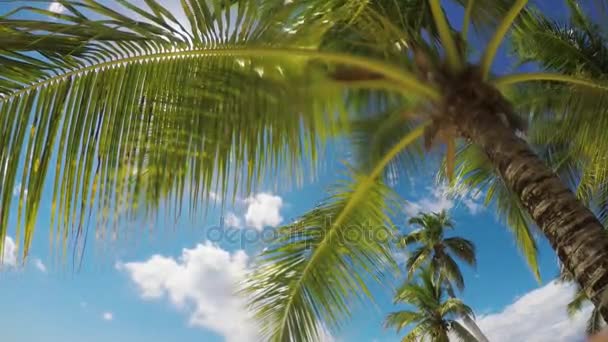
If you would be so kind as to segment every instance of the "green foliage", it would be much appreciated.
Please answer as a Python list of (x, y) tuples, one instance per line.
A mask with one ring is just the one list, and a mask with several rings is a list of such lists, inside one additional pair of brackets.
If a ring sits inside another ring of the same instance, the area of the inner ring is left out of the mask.
[[(2, 179), (0, 221), (0, 242), (5, 240), (14, 186), (22, 184), (18, 202), (17, 236), (24, 225), (23, 255), (27, 255), (48, 170), (54, 169), (51, 229), (65, 246), (69, 234), (79, 234), (94, 211), (101, 229), (118, 225), (126, 219), (158, 210), (162, 200), (171, 198), (177, 215), (186, 199), (194, 212), (207, 205), (211, 190), (223, 195), (241, 185), (246, 192), (252, 189), (261, 177), (283, 170), (299, 183), (305, 164), (314, 167), (324, 140), (346, 132), (346, 108), (341, 101), (350, 85), (333, 82), (326, 75), (339, 63), (364, 67), (367, 60), (316, 51), (321, 36), (329, 28), (328, 23), (350, 17), (350, 11), (361, 6), (357, 1), (302, 2), (286, 5), (281, 1), (237, 1), (231, 6), (192, 0), (182, 2), (191, 29), (185, 30), (170, 12), (154, 1), (148, 1), (149, 9), (139, 9), (121, 0), (122, 9), (114, 10), (92, 1), (85, 4), (62, 2), (68, 12), (61, 14), (33, 8), (23, 8), (48, 17), (48, 21), (26, 21), (4, 16), (2, 35), (17, 42), (1, 52), (0, 66), (4, 71), (0, 83), (0, 114)], [(147, 20), (139, 22), (122, 13), (130, 10)], [(84, 12), (103, 17), (106, 21), (88, 19)], [(296, 29), (302, 19), (310, 16), (304, 29)], [(20, 164), (22, 154), (28, 157)]]
[(408, 256), (406, 263), (406, 267), (409, 280), (414, 275), (417, 270), (424, 267), (428, 267), (445, 281), (449, 288), (453, 282), (461, 291), (464, 287), (464, 280), (458, 265), (454, 259), (455, 257), (469, 265), (475, 266), (476, 262), (475, 251), (475, 247), (471, 241), (457, 237), (445, 237), (444, 232), (448, 229), (453, 229), (453, 224), (445, 211), (440, 213), (424, 213), (410, 219), (409, 223), (421, 227), (409, 233), (398, 237), (398, 245), (404, 248), (416, 247)]
[(407, 281), (397, 290), (394, 300), (395, 304), (406, 304), (412, 307), (412, 310), (406, 310), (389, 313), (385, 321), (385, 327), (394, 329), (398, 332), (407, 326), (411, 326), (411, 330), (403, 337), (402, 341), (419, 341), (427, 339), (438, 341), (448, 342), (448, 333), (452, 333), (463, 341), (476, 341), (472, 334), (461, 325), (457, 320), (460, 316), (473, 316), (473, 311), (459, 299), (453, 298), (447, 298), (442, 280), (435, 277), (435, 271), (424, 267), (418, 275), (418, 281)]
[(384, 279), (383, 273), (396, 267), (388, 242), (394, 234), (392, 223), (389, 217), (396, 203), (390, 200), (393, 196), (388, 188), (380, 182), (375, 182), (365, 191), (366, 201), (357, 200), (357, 186), (361, 180), (346, 180), (333, 190), (329, 198), (289, 225), (279, 228), (269, 245), (258, 261), (258, 266), (247, 282), (246, 292), (251, 296), (251, 305), (262, 325), (262, 333), (266, 339), (274, 341), (296, 341), (319, 340), (319, 322), (323, 322), (329, 329), (335, 329), (351, 314), (351, 301), (371, 297), (368, 286), (369, 282), (383, 283)]
[(459, 150), (456, 156), (457, 182), (454, 186), (461, 191), (472, 189), (485, 192), (486, 196), (484, 201), (486, 205), (496, 209), (498, 218), (503, 220), (514, 236), (516, 244), (537, 279), (540, 280), (540, 274), (537, 257), (538, 249), (533, 233), (532, 221), (518, 199), (510, 192), (487, 158), (479, 148), (473, 145), (466, 145)]

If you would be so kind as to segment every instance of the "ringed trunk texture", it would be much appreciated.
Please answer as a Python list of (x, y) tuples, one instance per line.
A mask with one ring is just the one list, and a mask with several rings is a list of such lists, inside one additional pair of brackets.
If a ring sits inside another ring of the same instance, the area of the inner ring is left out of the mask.
[(604, 320), (608, 321), (608, 309), (605, 296), (608, 280), (608, 233), (592, 212), (582, 204), (564, 184), (530, 148), (526, 142), (517, 136), (509, 118), (512, 113), (510, 105), (495, 88), (478, 80), (462, 79), (451, 88), (445, 103), (445, 110), (461, 135), (482, 148), (510, 190), (516, 195), (553, 247), (561, 261), (574, 276), (595, 306), (599, 309)]

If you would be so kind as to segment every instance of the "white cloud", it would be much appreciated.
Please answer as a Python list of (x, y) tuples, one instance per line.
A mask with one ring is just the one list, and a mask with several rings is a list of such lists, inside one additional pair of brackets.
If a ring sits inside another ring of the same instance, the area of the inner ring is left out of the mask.
[(58, 2), (53, 2), (49, 5), (48, 9), (49, 11), (57, 13), (61, 13), (65, 11), (66, 8), (61, 4)]
[(497, 342), (523, 341), (534, 342), (561, 342), (584, 341), (584, 333), (586, 321), (592, 307), (587, 307), (571, 319), (567, 316), (566, 307), (567, 303), (571, 300), (574, 293), (574, 285), (564, 284), (554, 281), (544, 286), (527, 293), (517, 299), (501, 312), (478, 317), (478, 325), (490, 341)]
[[(190, 249), (183, 249), (181, 256), (176, 259), (159, 255), (155, 255), (142, 262), (119, 263), (115, 267), (126, 272), (137, 288), (142, 298), (152, 300), (167, 298), (171, 304), (189, 314), (189, 323), (193, 326), (205, 328), (215, 332), (224, 337), (229, 342), (259, 341), (258, 330), (251, 315), (246, 308), (246, 299), (236, 293), (250, 270), (250, 257), (242, 250), (229, 252), (207, 241)], [(321, 326), (319, 342), (336, 342), (330, 332)]]
[(13, 239), (10, 237), (6, 236), (5, 239), (1, 266), (8, 267), (12, 267), (16, 266), (17, 262), (17, 253), (16, 246)]
[(114, 316), (112, 312), (104, 312), (102, 315), (102, 319), (106, 321), (112, 321), (114, 318)]
[(231, 228), (242, 228), (242, 224), (241, 220), (236, 214), (232, 212), (228, 212), (224, 220), (226, 227)]
[(209, 329), (225, 337), (227, 341), (256, 341), (256, 330), (250, 315), (245, 308), (245, 300), (236, 294), (238, 284), (242, 282), (249, 270), (248, 265), (249, 258), (244, 251), (228, 252), (209, 242), (205, 242), (190, 249), (183, 249), (182, 254), (178, 259), (156, 255), (143, 262), (133, 262), (116, 265), (120, 269), (126, 271), (137, 287), (141, 296), (146, 299), (153, 299), (168, 298), (171, 304), (182, 310), (188, 312), (190, 325)]
[(482, 211), (484, 207), (481, 203), (481, 192), (475, 192), (458, 191), (450, 188), (444, 184), (439, 184), (439, 185), (427, 187), (427, 191), (431, 194), (429, 196), (421, 198), (416, 201), (408, 201), (404, 207), (404, 212), (410, 217), (415, 216), (420, 213), (439, 212), (443, 210), (448, 211), (458, 204), (462, 204), (466, 207), (470, 214), (474, 215)]
[(33, 259), (34, 266), (40, 271), (44, 273), (48, 272), (47, 271), (47, 269), (45, 265), (42, 261), (42, 260), (38, 258), (34, 258), (36, 259)]
[(448, 195), (445, 186), (437, 186), (435, 187), (428, 187), (427, 189), (430, 193), (430, 197), (426, 197), (422, 198), (417, 201), (408, 201), (403, 209), (408, 216), (414, 216), (422, 212), (439, 212), (443, 210), (450, 210), (454, 205), (454, 201)]
[(280, 214), (280, 210), (283, 205), (283, 202), (281, 197), (273, 195), (269, 193), (259, 193), (254, 196), (250, 197), (245, 200), (248, 206), (245, 215), (245, 221), (248, 227), (252, 227), (261, 230), (266, 226), (275, 227), (281, 223), (283, 219)]

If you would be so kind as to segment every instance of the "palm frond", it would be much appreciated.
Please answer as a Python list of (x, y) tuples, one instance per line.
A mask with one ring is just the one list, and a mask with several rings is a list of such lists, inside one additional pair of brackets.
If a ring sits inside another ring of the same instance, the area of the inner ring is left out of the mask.
[(394, 232), (389, 216), (392, 207), (390, 190), (377, 181), (367, 188), (365, 200), (352, 204), (352, 200), (356, 195), (358, 182), (348, 181), (336, 188), (330, 198), (300, 218), (296, 223), (280, 228), (267, 251), (262, 254), (257, 269), (248, 281), (246, 291), (252, 296), (251, 305), (263, 326), (262, 334), (271, 340), (281, 341), (288, 337), (292, 341), (315, 340), (318, 335), (318, 322), (322, 321), (330, 328), (337, 328), (345, 317), (349, 317), (352, 300), (372, 297), (366, 284), (370, 281), (382, 282), (382, 271), (396, 267), (391, 255), (389, 240)]
[(408, 277), (412, 277), (415, 272), (422, 267), (425, 263), (429, 261), (431, 252), (427, 247), (421, 246), (416, 249), (415, 251), (410, 254), (406, 261), (406, 268), (408, 273)]
[(460, 299), (454, 298), (450, 298), (443, 302), (439, 310), (442, 316), (454, 317), (458, 317), (464, 315), (474, 316), (472, 309), (463, 303)]
[(422, 320), (423, 316), (419, 313), (416, 312), (403, 310), (404, 311), (393, 312), (389, 313), (386, 318), (384, 322), (384, 328), (390, 328), (395, 329), (398, 333), (407, 326), (415, 323)]
[(509, 11), (505, 15), (503, 19), (497, 28), (493, 36), (488, 43), (483, 54), (481, 62), (481, 71), (483, 79), (487, 79), (496, 54), (505, 36), (522, 10), (527, 4), (528, 0), (516, 0)]
[(401, 341), (404, 342), (415, 342), (425, 340), (425, 336), (431, 335), (434, 329), (431, 325), (427, 323), (428, 324), (420, 324), (416, 326), (411, 330), (408, 333), (408, 334), (403, 337)]
[(590, 78), (601, 79), (608, 69), (608, 47), (605, 39), (597, 29), (580, 29), (580, 22), (585, 20), (578, 15), (581, 13), (575, 12), (572, 19), (573, 25), (564, 24), (553, 21), (535, 11), (527, 11), (515, 27), (511, 39), (512, 49), (522, 62), (533, 61), (541, 64), (544, 69), (563, 73), (567, 75), (585, 75)]
[(600, 332), (606, 324), (600, 312), (601, 311), (596, 308), (595, 307), (592, 311), (590, 316), (587, 322), (585, 330), (588, 336), (594, 335)]
[(532, 232), (532, 222), (527, 213), (519, 201), (507, 188), (488, 161), (487, 158), (480, 149), (471, 145), (462, 148), (457, 155), (457, 178), (459, 183), (455, 185), (456, 188), (463, 187), (470, 189), (475, 189), (486, 192), (485, 205), (495, 204), (498, 213), (498, 217), (503, 220), (514, 236), (517, 245), (537, 279), (540, 277), (537, 258), (538, 250), (536, 242)]
[(453, 254), (466, 263), (471, 266), (475, 266), (476, 264), (475, 246), (472, 242), (466, 239), (457, 237), (453, 237), (444, 239), (444, 243), (446, 246)]
[(571, 317), (577, 314), (582, 308), (585, 303), (589, 303), (589, 301), (587, 297), (585, 292), (581, 289), (579, 288), (576, 293), (573, 299), (568, 303), (567, 308), (568, 315)]
[(457, 288), (461, 291), (464, 289), (464, 278), (461, 273), (460, 268), (453, 258), (449, 255), (445, 255), (440, 258), (436, 258), (433, 260), (437, 265), (436, 271), (442, 276), (442, 280), (447, 281), (455, 284)]
[[(125, 1), (119, 1), (119, 9), (112, 9), (95, 1), (81, 2), (61, 1), (67, 11), (63, 14), (27, 7), (17, 11), (34, 11), (48, 20), (30, 21), (3, 15), (1, 36), (20, 43), (0, 53), (0, 67), (5, 71), (0, 79), (0, 172), (0, 248), (7, 232), (8, 218), (12, 205), (17, 205), (17, 235), (24, 227), (23, 254), (28, 252), (44, 185), (52, 178), (53, 196), (51, 229), (64, 246), (70, 234), (78, 235), (92, 212), (102, 230), (117, 226), (121, 220), (158, 209), (161, 201), (169, 199), (178, 216), (186, 197), (193, 212), (207, 205), (209, 192), (250, 191), (261, 177), (284, 170), (300, 182), (305, 164), (313, 168), (324, 140), (345, 132), (347, 109), (342, 105), (349, 84), (332, 81), (330, 75), (339, 66), (346, 65), (382, 75), (387, 81), (404, 89), (404, 81), (436, 95), (434, 90), (421, 84), (403, 68), (360, 57), (320, 49), (322, 38), (333, 22), (353, 18), (351, 11), (365, 5), (367, 1), (309, 0), (286, 4), (278, 0), (241, 0), (228, 3), (223, 1), (184, 0), (182, 6), (190, 27), (186, 29), (158, 2), (149, 0), (147, 9), (140, 9)], [(13, 190), (20, 182), (22, 191), (14, 201)], [(134, 12), (146, 21), (137, 21), (124, 12)]]

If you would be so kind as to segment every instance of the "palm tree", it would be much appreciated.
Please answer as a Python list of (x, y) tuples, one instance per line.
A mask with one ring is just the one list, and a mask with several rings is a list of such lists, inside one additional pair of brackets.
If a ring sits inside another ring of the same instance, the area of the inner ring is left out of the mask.
[(404, 310), (390, 313), (385, 320), (385, 327), (396, 329), (398, 333), (404, 328), (411, 325), (411, 330), (403, 337), (402, 341), (421, 341), (426, 340), (444, 342), (449, 342), (449, 334), (453, 334), (462, 341), (478, 341), (457, 319), (464, 315), (469, 316), (473, 315), (472, 310), (459, 299), (445, 296), (443, 281), (436, 278), (433, 271), (427, 268), (420, 271), (417, 282), (406, 281), (398, 290), (394, 299), (395, 304), (408, 304), (415, 310)]
[(471, 266), (476, 266), (475, 246), (471, 241), (458, 237), (444, 237), (445, 229), (453, 229), (453, 225), (446, 211), (438, 213), (423, 213), (410, 219), (409, 223), (421, 228), (399, 237), (398, 244), (403, 247), (416, 247), (408, 256), (406, 264), (409, 279), (419, 268), (428, 266), (438, 276), (446, 281), (445, 285), (449, 292), (453, 293), (452, 283), (462, 291), (464, 287), (464, 280), (459, 267), (454, 257)]
[[(464, 280), (459, 267), (454, 257), (471, 266), (476, 266), (475, 246), (471, 241), (458, 237), (445, 238), (444, 234), (445, 230), (455, 228), (446, 211), (438, 213), (422, 213), (410, 219), (408, 223), (420, 226), (421, 228), (399, 237), (398, 244), (403, 247), (415, 247), (407, 259), (406, 264), (408, 279), (411, 279), (415, 272), (422, 267), (428, 267), (433, 272), (436, 279), (443, 281), (446, 290), (450, 297), (456, 298), (452, 283), (457, 286), (461, 292), (464, 288)], [(487, 341), (487, 338), (479, 328), (472, 318), (467, 315), (462, 315), (462, 319), (468, 329), (481, 341)]]
[[(494, 58), (509, 29), (522, 33), (541, 17), (526, 7), (527, 0), (462, 0), (465, 16), (460, 31), (449, 23), (439, 0), (299, 0), (181, 0), (183, 20), (154, 0), (147, 0), (145, 10), (122, 0), (113, 9), (93, 0), (79, 2), (60, 0), (65, 10), (61, 13), (28, 6), (1, 16), (0, 94), (0, 242), (7, 233), (10, 213), (16, 211), (16, 232), (24, 257), (28, 252), (46, 184), (51, 188), (51, 232), (65, 245), (71, 236), (80, 237), (92, 220), (103, 232), (137, 215), (145, 215), (163, 209), (178, 216), (185, 205), (191, 214), (207, 206), (211, 191), (224, 195), (251, 191), (261, 179), (282, 170), (299, 184), (305, 171), (315, 171), (320, 152), (329, 140), (349, 138), (357, 154), (342, 181), (331, 190), (328, 198), (295, 223), (281, 228), (250, 280), (251, 300), (268, 338), (275, 340), (309, 340), (318, 335), (319, 320), (334, 328), (350, 314), (352, 297), (370, 297), (368, 281), (384, 281), (383, 271), (396, 268), (389, 243), (392, 232), (391, 209), (396, 208), (392, 191), (383, 181), (388, 173), (405, 172), (423, 148), (445, 143), (447, 177), (454, 178), (457, 142), (466, 142), (483, 156), (508, 198), (514, 198), (525, 215), (538, 226), (604, 318), (608, 318), (608, 308), (600, 306), (608, 277), (608, 239), (600, 222), (536, 154), (524, 138), (524, 125), (512, 108), (519, 88), (529, 84), (560, 89), (564, 99), (584, 98), (598, 105), (608, 89), (602, 79), (590, 74), (563, 70), (495, 76), (490, 72)], [(493, 32), (479, 62), (467, 54), (470, 22), (486, 32)], [(514, 225), (516, 239), (536, 271), (535, 245), (527, 225)], [(543, 119), (559, 125), (586, 118), (570, 108), (567, 112), (543, 113)], [(376, 238), (351, 239), (352, 235)]]

